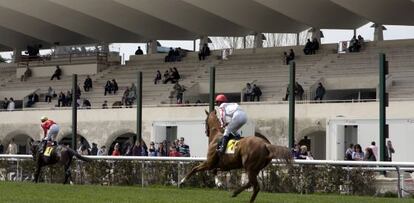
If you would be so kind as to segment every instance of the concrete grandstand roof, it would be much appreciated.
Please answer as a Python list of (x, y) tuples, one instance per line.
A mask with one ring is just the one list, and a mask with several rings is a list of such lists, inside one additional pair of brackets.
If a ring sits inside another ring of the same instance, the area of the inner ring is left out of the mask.
[(278, 0), (151, 0), (19, 0), (0, 0), (0, 50), (10, 50), (14, 48), (26, 49), (26, 45), (39, 43), (48, 48), (58, 41), (62, 45), (66, 45), (101, 42), (147, 42), (151, 40), (192, 40), (204, 36), (244, 36), (255, 33), (296, 33), (311, 27), (323, 29), (354, 29), (370, 21), (377, 23), (397, 25), (414, 25), (414, 2), (409, 0)]

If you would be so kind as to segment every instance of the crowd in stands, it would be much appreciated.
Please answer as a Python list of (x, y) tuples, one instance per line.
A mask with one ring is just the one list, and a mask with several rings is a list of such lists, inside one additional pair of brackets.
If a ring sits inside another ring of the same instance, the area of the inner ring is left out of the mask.
[[(375, 161), (379, 160), (379, 155), (378, 148), (376, 145), (375, 141), (373, 141), (370, 146), (366, 147), (364, 151), (362, 148), (360, 144), (350, 144), (346, 151), (345, 152), (345, 160), (364, 161)], [(388, 140), (385, 147), (386, 147), (385, 154), (385, 161), (392, 161), (392, 154), (396, 152), (392, 144), (391, 140)]]
[(178, 62), (182, 60), (182, 58), (183, 58), (187, 55), (187, 51), (184, 50), (179, 47), (175, 49), (174, 49), (171, 47), (166, 57), (165, 58), (165, 62)]
[(355, 35), (354, 35), (350, 41), (350, 43), (348, 49), (349, 52), (359, 52), (360, 50), (363, 46), (364, 42), (364, 38), (360, 35), (359, 34), (357, 38)]
[(261, 91), (260, 87), (255, 84), (253, 84), (253, 87), (250, 83), (246, 83), (246, 86), (243, 93), (243, 101), (260, 101), (260, 96), (262, 95), (262, 91)]
[(317, 39), (315, 37), (312, 41), (309, 39), (308, 39), (306, 44), (305, 45), (304, 50), (303, 50), (305, 55), (317, 54), (316, 53), (316, 51), (319, 50), (319, 43)]

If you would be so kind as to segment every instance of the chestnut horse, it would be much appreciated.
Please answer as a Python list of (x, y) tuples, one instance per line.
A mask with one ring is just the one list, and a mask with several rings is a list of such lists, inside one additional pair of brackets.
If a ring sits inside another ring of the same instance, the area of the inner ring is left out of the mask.
[(292, 155), (287, 147), (272, 145), (267, 138), (259, 133), (257, 133), (253, 136), (242, 138), (239, 142), (234, 154), (224, 154), (220, 156), (218, 152), (216, 152), (217, 146), (223, 134), (223, 130), (217, 116), (215, 111), (209, 113), (206, 111), (207, 116), (206, 123), (206, 133), (209, 140), (207, 156), (207, 160), (196, 166), (181, 180), (180, 184), (184, 183), (189, 178), (195, 173), (200, 171), (211, 170), (215, 173), (217, 170), (224, 171), (228, 171), (234, 169), (244, 169), (248, 175), (248, 182), (233, 192), (232, 197), (236, 197), (241, 192), (248, 188), (253, 187), (253, 193), (249, 202), (254, 202), (255, 199), (260, 189), (257, 178), (258, 173), (270, 163), (274, 159), (286, 161), (286, 163), (291, 163)]

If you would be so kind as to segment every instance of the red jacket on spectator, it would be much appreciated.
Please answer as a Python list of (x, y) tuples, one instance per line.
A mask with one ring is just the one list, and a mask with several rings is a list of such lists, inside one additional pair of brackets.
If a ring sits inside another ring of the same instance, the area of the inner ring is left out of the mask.
[(175, 151), (170, 151), (169, 154), (170, 157), (180, 157), (181, 155), (179, 152), (174, 150)]
[(119, 150), (115, 150), (112, 152), (112, 156), (120, 156), (121, 154)]

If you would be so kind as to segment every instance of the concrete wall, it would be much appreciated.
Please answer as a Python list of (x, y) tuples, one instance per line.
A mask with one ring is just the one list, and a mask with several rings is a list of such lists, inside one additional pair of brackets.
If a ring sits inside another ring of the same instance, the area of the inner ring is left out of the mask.
[[(296, 141), (299, 141), (303, 136), (322, 131), (326, 131), (327, 120), (339, 117), (349, 119), (363, 118), (370, 119), (378, 119), (378, 103), (333, 103), (331, 104), (300, 104), (296, 106)], [(94, 142), (100, 146), (103, 145), (109, 146), (116, 137), (126, 133), (135, 133), (135, 124), (136, 114), (135, 109), (110, 109), (106, 110), (98, 109), (90, 110), (78, 110), (78, 133), (86, 138), (89, 143)], [(71, 110), (52, 110), (48, 111), (34, 111), (0, 112), (0, 140), (5, 146), (17, 131), (22, 134), (26, 134), (34, 139), (40, 139), (40, 117), (45, 115), (59, 123), (62, 127), (62, 132), (60, 132), (58, 139), (71, 132)], [(260, 132), (269, 138), (273, 144), (287, 145), (288, 137), (288, 104), (254, 104), (252, 105), (243, 105), (242, 107), (248, 114), (249, 120), (254, 123), (256, 131)], [(196, 107), (144, 107), (143, 112), (143, 137), (146, 142), (150, 141), (151, 137), (154, 132), (153, 127), (153, 122), (174, 121), (201, 121), (205, 119), (205, 114), (204, 110), (209, 108), (206, 106), (198, 106)], [(414, 102), (390, 102), (390, 106), (388, 110), (388, 118), (401, 118), (412, 117), (414, 114)], [(195, 134), (185, 138), (190, 143), (195, 140), (204, 142), (205, 135), (203, 134)]]
[[(101, 69), (101, 65), (97, 64), (80, 64), (76, 65), (61, 65), (60, 67), (62, 71), (62, 75), (66, 75), (71, 76), (72, 74), (85, 75), (93, 75), (98, 73)], [(53, 74), (56, 68), (56, 66), (45, 66), (41, 67), (31, 67), (32, 73), (32, 77), (51, 77)], [(24, 73), (26, 69), (26, 67), (22, 68), (17, 68), (16, 71), (16, 78), (20, 78)]]

